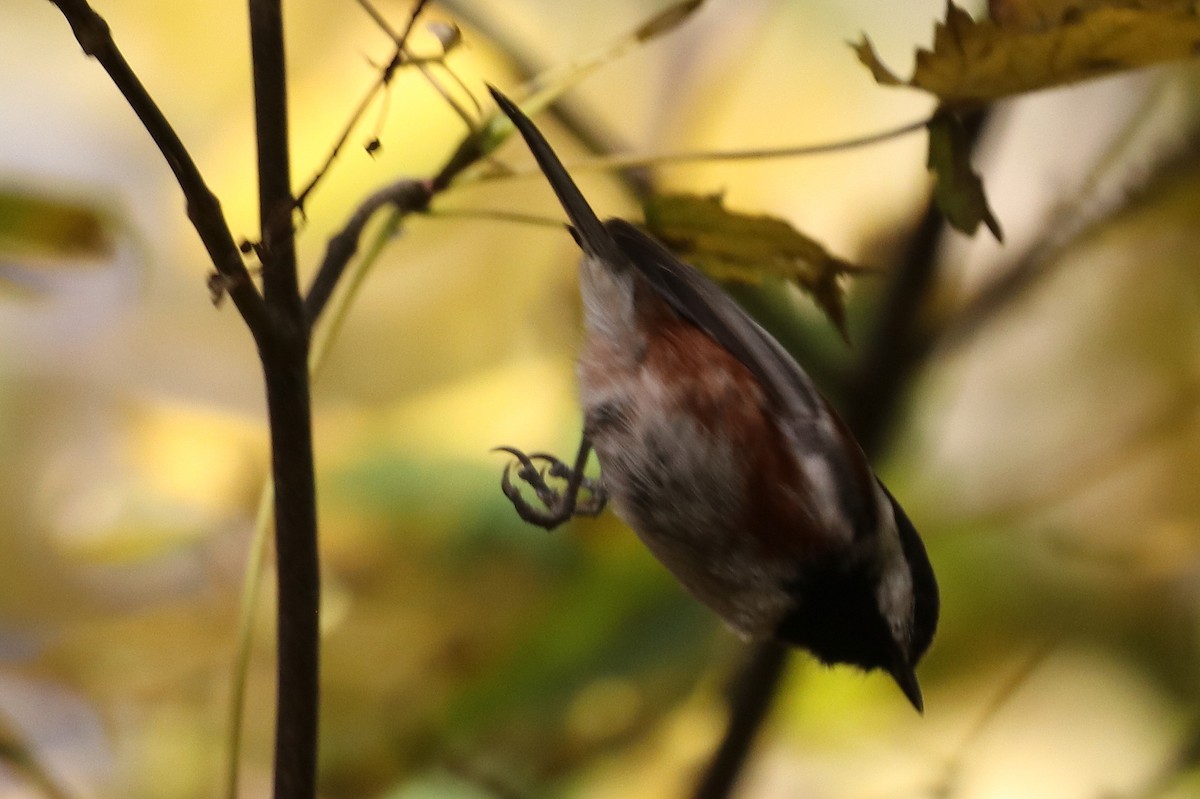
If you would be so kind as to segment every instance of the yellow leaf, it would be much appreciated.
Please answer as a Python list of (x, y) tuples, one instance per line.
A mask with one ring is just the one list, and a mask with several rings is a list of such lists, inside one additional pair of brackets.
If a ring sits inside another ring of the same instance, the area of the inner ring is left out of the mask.
[(907, 85), (934, 94), (944, 106), (968, 106), (1016, 94), (1080, 81), (1115, 72), (1193, 57), (1200, 49), (1200, 18), (1191, 0), (1055, 0), (1048, 5), (1011, 0), (992, 3), (994, 19), (976, 21), (950, 0), (945, 19), (936, 26), (932, 50), (918, 50), (913, 77), (901, 82), (880, 60), (866, 36), (854, 47), (858, 56), (882, 85)]
[(843, 274), (861, 272), (866, 270), (831, 255), (820, 243), (798, 231), (785, 220), (770, 216), (742, 214), (725, 208), (721, 197), (676, 194), (655, 196), (646, 201), (644, 209), (647, 229), (682, 258), (716, 279), (756, 285), (770, 278), (792, 282), (808, 293), (824, 311), (843, 336), (847, 336), (842, 288), (839, 279)]
[(861, 63), (868, 67), (876, 81), (881, 85), (894, 86), (905, 85), (905, 82), (895, 75), (879, 58), (868, 38), (864, 35), (861, 41), (857, 45), (852, 45)]
[(997, 25), (1007, 29), (1043, 30), (1066, 22), (1083, 12), (1106, 6), (1118, 6), (1128, 8), (1149, 8), (1164, 5), (1163, 0), (1125, 0), (1118, 2), (1111, 0), (988, 0), (988, 15)]

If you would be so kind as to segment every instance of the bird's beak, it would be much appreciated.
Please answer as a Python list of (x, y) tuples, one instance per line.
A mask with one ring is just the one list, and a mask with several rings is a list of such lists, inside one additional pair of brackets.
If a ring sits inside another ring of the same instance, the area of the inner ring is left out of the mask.
[(541, 169), (557, 196), (569, 219), (579, 246), (588, 254), (598, 256), (611, 263), (617, 263), (620, 256), (614, 242), (544, 137), (529, 118), (510, 100), (497, 89), (489, 85), (489, 90), (501, 110), (510, 120), (525, 140)]
[(922, 714), (924, 709), (922, 693), (915, 673), (914, 666), (898, 658), (888, 670), (905, 695), (917, 711)]

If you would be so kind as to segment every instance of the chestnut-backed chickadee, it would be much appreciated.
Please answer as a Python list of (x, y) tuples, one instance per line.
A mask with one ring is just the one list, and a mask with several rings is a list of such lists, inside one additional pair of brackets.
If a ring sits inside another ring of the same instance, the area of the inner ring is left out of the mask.
[[(597, 514), (609, 498), (621, 517), (680, 583), (745, 638), (775, 637), (807, 649), (825, 664), (843, 663), (888, 671), (919, 712), (924, 704), (914, 669), (933, 638), (939, 611), (938, 589), (922, 541), (899, 505), (874, 474), (856, 440), (795, 359), (708, 278), (626, 220), (600, 222), (538, 129), (511, 101), (492, 88), (493, 97), (524, 138), (566, 212), (572, 233), (583, 254), (580, 270), (585, 336), (577, 367), (584, 418), (582, 443), (573, 467), (548, 456), (501, 447), (519, 460), (518, 477), (534, 489), (542, 506), (524, 501), (506, 469), (501, 485), (523, 519), (550, 529), (577, 514)], [(584, 477), (583, 470), (592, 447), (602, 468), (598, 482)], [(567, 481), (562, 491), (547, 484), (546, 474)], [(585, 501), (576, 500), (582, 488), (591, 492)]]

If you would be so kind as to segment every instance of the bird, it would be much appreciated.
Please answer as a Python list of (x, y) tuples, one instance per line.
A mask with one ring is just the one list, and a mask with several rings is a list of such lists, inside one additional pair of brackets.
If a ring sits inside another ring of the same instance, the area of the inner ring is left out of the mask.
[[(576, 365), (583, 419), (581, 443), (572, 466), (546, 453), (526, 453), (512, 446), (496, 447), (516, 458), (504, 470), (500, 486), (522, 519), (550, 530), (578, 515), (598, 515), (608, 503), (682, 586), (747, 641), (776, 639), (810, 652), (820, 663), (887, 672), (919, 714), (925, 707), (915, 668), (934, 638), (940, 605), (937, 583), (923, 542), (903, 509), (875, 474), (850, 430), (797, 361), (709, 278), (631, 222), (616, 217), (601, 222), (541, 132), (517, 105), (491, 85), (492, 97), (525, 141), (569, 219), (568, 228), (582, 252), (579, 273), (584, 334)], [(593, 450), (600, 465), (600, 478), (586, 477), (583, 471)], [(523, 498), (521, 484), (535, 491), (536, 503)], [(548, 477), (566, 481), (562, 489), (552, 486)]]

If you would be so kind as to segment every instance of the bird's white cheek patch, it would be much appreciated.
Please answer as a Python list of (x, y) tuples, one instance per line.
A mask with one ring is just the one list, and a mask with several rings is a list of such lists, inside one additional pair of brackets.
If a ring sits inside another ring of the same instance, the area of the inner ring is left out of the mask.
[(908, 643), (911, 633), (908, 625), (913, 613), (914, 603), (912, 576), (903, 552), (894, 515), (888, 502), (886, 515), (881, 522), (879, 533), (881, 579), (876, 590), (876, 600), (883, 616), (887, 621), (897, 641)]

